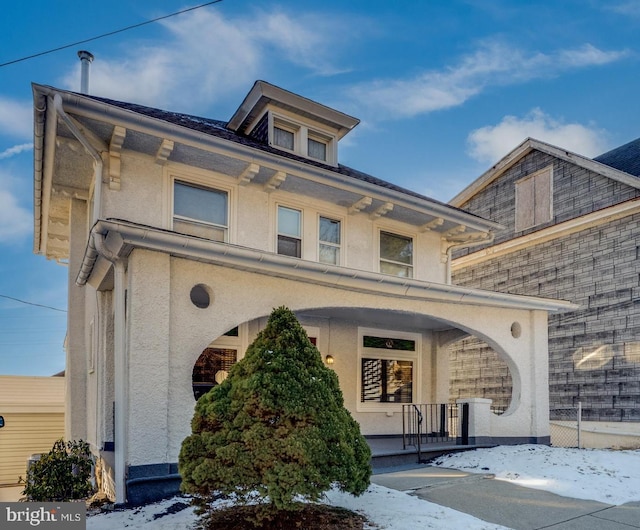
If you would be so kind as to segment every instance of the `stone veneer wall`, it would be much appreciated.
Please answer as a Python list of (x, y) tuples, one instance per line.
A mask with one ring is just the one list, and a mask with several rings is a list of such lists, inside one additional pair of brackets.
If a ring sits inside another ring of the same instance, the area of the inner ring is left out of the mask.
[[(640, 215), (635, 215), (583, 231), (457, 271), (453, 277), (456, 284), (517, 294), (533, 295), (569, 300), (580, 305), (579, 311), (549, 316), (549, 375), (551, 419), (560, 418), (563, 410), (575, 407), (578, 401), (582, 401), (583, 419), (598, 421), (640, 421)], [(498, 386), (502, 378), (502, 368), (498, 365), (488, 386)], [(467, 390), (476, 384), (473, 375), (464, 380), (455, 385)], [(452, 355), (452, 374), (460, 367), (461, 352)], [(479, 368), (486, 361), (481, 357)], [(485, 365), (484, 374), (490, 371)]]
[(469, 337), (452, 344), (449, 349), (450, 353), (450, 400), (453, 404), (459, 399), (477, 397), (492, 399), (491, 409), (495, 412), (503, 412), (510, 405), (512, 394), (512, 379), (508, 366), (490, 346), (483, 341), (475, 337)]
[[(607, 421), (640, 421), (640, 215), (615, 221), (474, 265), (454, 272), (453, 283), (466, 286), (517, 294), (540, 296), (568, 300), (580, 305), (580, 309), (566, 314), (549, 316), (549, 375), (551, 419), (559, 418), (581, 400), (584, 420)], [(534, 150), (463, 205), (462, 209), (503, 224), (507, 229), (497, 234), (494, 245), (640, 196), (640, 191), (573, 164)], [(471, 392), (495, 399), (500, 397), (501, 385), (508, 384), (503, 375), (504, 363), (496, 361), (496, 354), (478, 353), (477, 348), (466, 351), (455, 344), (451, 349), (451, 396)], [(553, 164), (553, 221), (525, 231), (515, 233), (515, 181)], [(478, 388), (477, 371), (481, 373), (482, 388)]]
[[(517, 164), (504, 173), (498, 179), (461, 206), (461, 209), (502, 224), (506, 229), (497, 233), (493, 245), (599, 210), (640, 196), (640, 190), (628, 186), (573, 164), (540, 152), (534, 151), (526, 156)], [(515, 183), (522, 178), (545, 168), (553, 164), (553, 221), (522, 231), (515, 232)], [(476, 251), (484, 247), (475, 247), (455, 253), (455, 257)]]

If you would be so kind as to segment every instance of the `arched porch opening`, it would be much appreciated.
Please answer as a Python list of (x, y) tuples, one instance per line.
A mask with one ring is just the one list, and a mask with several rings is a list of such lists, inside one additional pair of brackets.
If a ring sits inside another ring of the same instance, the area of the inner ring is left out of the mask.
[(450, 370), (449, 387), (450, 399), (454, 402), (459, 399), (474, 398), (492, 399), (491, 410), (495, 415), (503, 415), (511, 405), (513, 392), (513, 382), (511, 372), (508, 365), (498, 351), (477, 336), (467, 336), (454, 342), (449, 345), (449, 364)]

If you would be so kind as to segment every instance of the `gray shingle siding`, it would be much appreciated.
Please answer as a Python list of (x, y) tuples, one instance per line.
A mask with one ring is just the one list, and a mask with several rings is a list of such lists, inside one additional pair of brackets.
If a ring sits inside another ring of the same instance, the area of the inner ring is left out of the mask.
[[(606, 223), (455, 271), (453, 279), (455, 284), (516, 294), (531, 295), (569, 300), (580, 305), (578, 311), (549, 316), (549, 375), (551, 418), (559, 417), (563, 409), (574, 407), (578, 400), (583, 402), (583, 419), (602, 421), (640, 421), (640, 213)], [(514, 185), (516, 180), (551, 163), (554, 167), (554, 220), (552, 225), (639, 196), (637, 190), (568, 163), (534, 152), (468, 202), (463, 208), (504, 224), (508, 229), (496, 238), (496, 244), (523, 234), (514, 232)], [(452, 396), (479, 392), (474, 377), (463, 375), (466, 369), (472, 374), (486, 363), (490, 356), (472, 348), (468, 355), (459, 348), (451, 353)], [(483, 380), (482, 396), (504, 401), (506, 379), (500, 374), (503, 363), (494, 362), (496, 370), (492, 378)], [(490, 212), (498, 208), (500, 212), (492, 216)]]
[[(574, 407), (579, 400), (583, 405), (583, 419), (599, 421), (640, 421), (640, 259), (640, 214), (607, 223), (497, 258), (457, 271), (454, 276), (454, 284), (496, 290), (514, 294), (534, 295), (570, 300), (581, 306), (577, 311), (549, 316), (549, 389), (551, 417), (559, 417), (564, 409)], [(468, 357), (461, 351), (453, 352), (451, 357), (453, 382), (452, 395), (467, 394), (477, 390), (476, 372), (471, 359), (480, 367), (486, 360), (473, 349)], [(485, 381), (482, 396), (503, 401), (505, 378), (496, 374), (492, 381)], [(612, 186), (601, 186), (600, 179), (588, 174), (587, 182), (596, 184), (605, 197), (612, 192)], [(593, 194), (588, 202), (596, 205), (601, 199)], [(466, 359), (464, 368), (470, 370), (470, 377), (460, 376), (464, 371), (462, 363)]]
[[(596, 173), (538, 151), (533, 151), (527, 155), (517, 164), (504, 173), (493, 183), (470, 199), (461, 208), (469, 212), (502, 224), (506, 229), (498, 233), (493, 244), (498, 244), (536, 231), (640, 196), (640, 190), (625, 185)], [(522, 178), (545, 168), (553, 165), (553, 220), (519, 232), (515, 232), (515, 183)], [(463, 251), (455, 256), (464, 255), (470, 251)], [(474, 251), (484, 247), (475, 247)]]

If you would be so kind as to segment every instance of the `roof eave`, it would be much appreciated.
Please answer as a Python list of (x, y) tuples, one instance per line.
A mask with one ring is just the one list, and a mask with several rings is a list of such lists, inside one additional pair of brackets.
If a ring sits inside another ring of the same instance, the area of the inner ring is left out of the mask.
[(318, 117), (334, 126), (338, 132), (338, 137), (341, 138), (358, 124), (360, 120), (341, 112), (268, 83), (260, 80), (255, 82), (252, 88), (227, 124), (228, 128), (235, 132), (243, 132), (247, 125), (246, 120), (257, 106), (265, 106), (267, 102), (271, 101), (302, 110), (307, 113)]
[[(537, 297), (514, 295), (459, 286), (411, 279), (298, 259), (269, 252), (217, 242), (121, 220), (98, 221), (91, 231), (99, 237), (105, 237), (111, 232), (119, 235), (111, 241), (110, 250), (114, 257), (125, 258), (134, 247), (170, 253), (174, 256), (241, 269), (260, 274), (279, 277), (342, 289), (353, 290), (385, 296), (441, 301), (450, 303), (557, 312), (575, 310), (578, 306), (570, 302)], [(76, 281), (77, 285), (84, 285), (91, 276), (98, 254), (95, 247), (90, 245), (87, 249), (81, 271)]]
[(329, 169), (309, 164), (225, 139), (179, 125), (174, 124), (71, 92), (40, 85), (34, 85), (34, 89), (46, 96), (52, 97), (57, 93), (61, 94), (66, 110), (88, 118), (99, 120), (112, 120), (125, 127), (162, 137), (168, 137), (186, 144), (205, 149), (219, 149), (245, 160), (249, 163), (256, 163), (279, 170), (284, 170), (294, 175), (300, 175), (303, 179), (305, 174), (315, 177), (341, 189), (347, 189), (385, 201), (391, 200), (398, 205), (427, 213), (478, 231), (489, 232), (505, 229), (500, 224), (428, 198), (421, 198), (348, 176)]

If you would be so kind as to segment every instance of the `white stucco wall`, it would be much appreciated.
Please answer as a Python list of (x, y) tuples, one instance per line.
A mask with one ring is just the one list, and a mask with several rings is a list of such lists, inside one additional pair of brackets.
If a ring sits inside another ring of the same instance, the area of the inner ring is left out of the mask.
[[(464, 305), (369, 294), (324, 287), (177, 258), (157, 252), (134, 250), (129, 259), (128, 325), (130, 373), (129, 430), (129, 463), (135, 465), (177, 460), (182, 440), (190, 433), (190, 423), (195, 402), (192, 390), (192, 368), (199, 355), (213, 340), (238, 324), (250, 322), (250, 341), (273, 308), (283, 304), (300, 313), (316, 308), (367, 308), (430, 315), (484, 338), (505, 355), (513, 375), (514, 387), (520, 388), (507, 415), (492, 418), (492, 434), (504, 436), (543, 436), (548, 434), (548, 421), (543, 422), (546, 405), (538, 400), (535, 384), (543, 380), (542, 366), (546, 365), (546, 350), (543, 333), (546, 329), (545, 313), (490, 307), (476, 308)], [(333, 368), (338, 375), (347, 406), (366, 434), (397, 434), (401, 432), (401, 415), (357, 411), (358, 342), (357, 337), (358, 326), (370, 327), (367, 322), (315, 318), (306, 322), (303, 315), (302, 323), (320, 328), (320, 350), (335, 357)], [(448, 373), (446, 349), (438, 349), (433, 332), (423, 331), (422, 336), (421, 402), (447, 401)], [(213, 299), (209, 308), (199, 309), (191, 303), (189, 293), (194, 284), (205, 284), (210, 290)], [(522, 333), (517, 338), (512, 335), (511, 326), (514, 321), (521, 323)]]
[(339, 206), (316, 197), (312, 198), (277, 190), (269, 193), (259, 186), (240, 185), (235, 177), (175, 164), (159, 165), (150, 157), (123, 150), (121, 157), (121, 169), (120, 190), (113, 190), (104, 185), (101, 218), (125, 219), (136, 223), (167, 229), (171, 228), (172, 208), (172, 177), (188, 182), (227, 190), (229, 194), (229, 243), (272, 252), (276, 251), (276, 213), (278, 204), (302, 210), (303, 216), (303, 259), (318, 261), (318, 215), (339, 219), (342, 224), (342, 266), (368, 271), (379, 271), (378, 243), (379, 231), (384, 230), (412, 237), (414, 241), (413, 278), (442, 283), (446, 282), (446, 264), (442, 259), (441, 236), (435, 231), (419, 231), (417, 227), (384, 218), (372, 219), (366, 214), (349, 215), (346, 206)]

